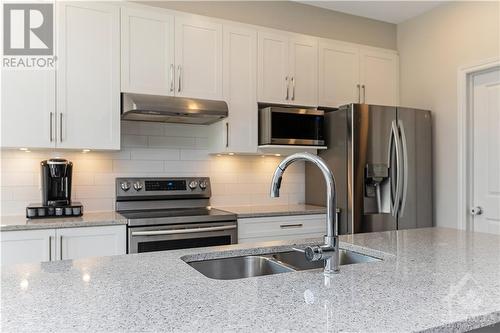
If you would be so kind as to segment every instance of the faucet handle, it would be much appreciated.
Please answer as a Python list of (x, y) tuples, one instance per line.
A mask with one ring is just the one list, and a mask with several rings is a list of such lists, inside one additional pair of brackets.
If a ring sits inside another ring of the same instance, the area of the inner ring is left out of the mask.
[(309, 261), (318, 261), (322, 259), (323, 255), (323, 251), (321, 247), (319, 246), (307, 246), (304, 251), (306, 259)]

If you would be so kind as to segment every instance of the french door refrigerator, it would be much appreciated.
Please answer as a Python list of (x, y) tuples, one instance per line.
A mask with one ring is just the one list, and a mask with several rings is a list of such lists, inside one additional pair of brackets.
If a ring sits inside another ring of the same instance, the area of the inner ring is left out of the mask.
[[(337, 205), (340, 209), (339, 218), (339, 233), (344, 234), (428, 227), (432, 226), (432, 140), (430, 111), (400, 107), (382, 106), (362, 104), (350, 104), (325, 113), (326, 141), (327, 149), (319, 152), (319, 156), (325, 160), (334, 173), (336, 183)], [(324, 205), (326, 201), (326, 192), (322, 174), (317, 168), (306, 163), (306, 202), (310, 204)]]

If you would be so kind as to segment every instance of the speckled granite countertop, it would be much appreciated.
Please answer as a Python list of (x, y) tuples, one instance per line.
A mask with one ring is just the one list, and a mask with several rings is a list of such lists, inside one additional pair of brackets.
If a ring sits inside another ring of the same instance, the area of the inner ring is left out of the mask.
[(237, 206), (217, 207), (213, 207), (215, 208), (235, 213), (240, 218), (264, 217), (279, 216), (301, 215), (312, 214), (326, 214), (326, 207), (304, 204), (299, 204), (297, 205), (280, 205), (258, 206), (257, 205), (251, 206)]
[(127, 224), (127, 219), (121, 215), (115, 212), (98, 212), (94, 213), (85, 213), (79, 217), (65, 217), (55, 218), (33, 219), (28, 219), (23, 216), (6, 216), (0, 217), (0, 231), (13, 231), (20, 230), (43, 229), (79, 227), (102, 226)]
[(112, 332), (131, 331), (219, 332), (223, 331), (244, 332), (460, 332), (500, 322), (500, 236), (467, 233), (450, 229), (429, 228), (425, 229), (342, 236), (341, 247), (381, 257), (384, 261), (342, 266), (340, 273), (328, 279), (318, 270), (294, 272), (236, 280), (212, 280), (196, 271), (181, 259), (189, 260), (269, 252), (288, 249), (295, 243), (291, 241), (172, 251), (14, 266), (3, 269), (1, 275), (1, 328), (3, 332)]

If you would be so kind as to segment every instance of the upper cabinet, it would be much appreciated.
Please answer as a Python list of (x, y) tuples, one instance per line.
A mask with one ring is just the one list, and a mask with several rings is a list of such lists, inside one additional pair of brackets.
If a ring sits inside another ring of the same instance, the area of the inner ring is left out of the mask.
[(360, 53), (360, 77), (362, 101), (367, 104), (386, 105), (397, 105), (399, 101), (399, 58), (397, 54), (392, 52), (364, 49)]
[(176, 17), (175, 24), (175, 54), (177, 77), (176, 95), (180, 96), (213, 99), (222, 99), (222, 24), (189, 16), (184, 17)]
[(113, 5), (100, 3), (74, 2), (60, 2), (58, 6), (57, 52), (58, 56), (57, 83), (57, 130), (58, 136), (57, 147), (63, 148), (120, 149), (120, 12), (120, 7)]
[(393, 51), (357, 46), (341, 42), (321, 40), (319, 44), (319, 106), (336, 107), (350, 103), (360, 103), (384, 105), (398, 105), (398, 91), (399, 62), (397, 54)]
[(126, 92), (160, 95), (174, 95), (174, 16), (166, 13), (133, 8), (123, 8), (121, 14), (121, 91)]
[(257, 81), (258, 89), (258, 101), (265, 103), (290, 104), (309, 106), (313, 106), (317, 105), (317, 99), (318, 51), (316, 38), (292, 34), (261, 31), (258, 35), (258, 77)]

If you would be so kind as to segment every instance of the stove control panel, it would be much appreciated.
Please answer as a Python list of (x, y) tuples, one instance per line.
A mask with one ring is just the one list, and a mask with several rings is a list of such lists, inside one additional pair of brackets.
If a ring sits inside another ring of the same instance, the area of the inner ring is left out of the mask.
[(148, 199), (154, 199), (157, 197), (177, 198), (187, 196), (192, 197), (209, 198), (211, 194), (210, 187), (210, 181), (208, 177), (184, 178), (172, 177), (174, 178), (116, 178), (116, 194), (117, 198), (138, 197), (148, 197)]

